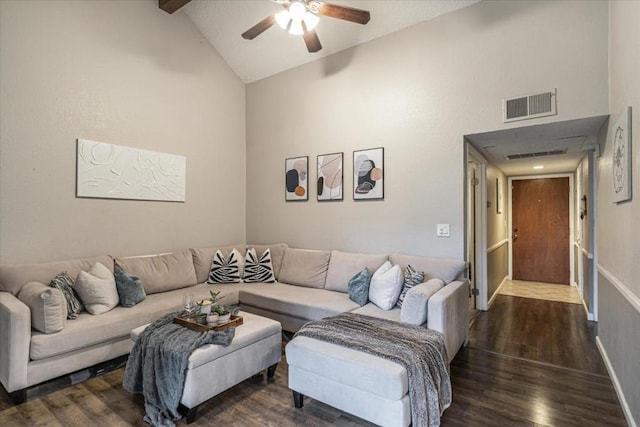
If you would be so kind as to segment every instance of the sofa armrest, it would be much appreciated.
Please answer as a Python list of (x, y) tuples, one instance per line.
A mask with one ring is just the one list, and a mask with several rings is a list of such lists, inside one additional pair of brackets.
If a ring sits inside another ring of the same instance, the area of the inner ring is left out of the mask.
[(469, 282), (466, 280), (462, 281), (455, 281), (448, 284), (441, 289), (430, 298), (428, 302), (428, 311), (427, 328), (435, 330), (444, 334), (445, 338), (449, 361), (453, 359), (457, 352), (464, 343), (466, 341), (469, 327), (468, 322), (468, 292)]
[(31, 332), (31, 317), (29, 308), (12, 294), (0, 291), (0, 382), (9, 393), (23, 389), (27, 387), (27, 367), (29, 359)]

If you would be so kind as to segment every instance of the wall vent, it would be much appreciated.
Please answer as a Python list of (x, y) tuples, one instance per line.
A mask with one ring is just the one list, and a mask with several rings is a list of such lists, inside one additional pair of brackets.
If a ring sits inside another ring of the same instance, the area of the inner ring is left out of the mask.
[(547, 116), (556, 115), (556, 99), (557, 89), (552, 90), (552, 91), (536, 94), (517, 97), (509, 99), (503, 99), (503, 119), (504, 123)]
[(558, 150), (544, 151), (538, 152), (526, 153), (512, 154), (506, 155), (506, 158), (510, 160), (530, 158), (534, 158), (547, 156), (560, 155), (564, 154), (568, 151), (565, 147), (564, 149)]

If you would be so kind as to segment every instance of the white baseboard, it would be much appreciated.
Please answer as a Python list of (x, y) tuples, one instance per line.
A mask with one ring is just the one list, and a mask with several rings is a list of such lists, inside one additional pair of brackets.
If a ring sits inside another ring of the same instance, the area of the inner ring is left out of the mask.
[(509, 280), (509, 276), (505, 276), (501, 282), (501, 283), (492, 296), (488, 302), (488, 305), (487, 310), (489, 309), (499, 293), (500, 293), (501, 288), (502, 288), (507, 280)]
[(581, 298), (582, 304), (586, 314), (587, 318), (587, 320), (592, 321), (594, 321), (595, 317), (593, 313), (590, 313), (585, 300)]
[(630, 427), (638, 427), (638, 426), (634, 419), (616, 374), (606, 352), (606, 351), (598, 335), (596, 338), (596, 345), (601, 355), (604, 362), (617, 395), (623, 411), (626, 420)]

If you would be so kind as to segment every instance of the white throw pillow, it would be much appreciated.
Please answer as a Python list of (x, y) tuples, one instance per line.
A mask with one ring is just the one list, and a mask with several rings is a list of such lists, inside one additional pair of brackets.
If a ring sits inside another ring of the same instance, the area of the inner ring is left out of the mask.
[(399, 265), (392, 266), (390, 262), (386, 261), (372, 276), (369, 289), (369, 300), (379, 307), (384, 310), (389, 310), (394, 307), (402, 290), (404, 282), (402, 271)]
[(77, 276), (74, 288), (88, 312), (93, 315), (98, 315), (109, 311), (118, 305), (119, 299), (114, 276), (108, 268), (100, 263), (96, 263), (88, 272), (82, 271)]

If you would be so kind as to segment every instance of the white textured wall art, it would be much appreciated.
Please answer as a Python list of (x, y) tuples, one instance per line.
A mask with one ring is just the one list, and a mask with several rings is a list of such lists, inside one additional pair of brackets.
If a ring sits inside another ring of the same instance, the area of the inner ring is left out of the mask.
[(82, 197), (185, 202), (185, 186), (186, 158), (182, 156), (155, 152), (81, 139), (77, 139), (77, 173), (76, 196)]

